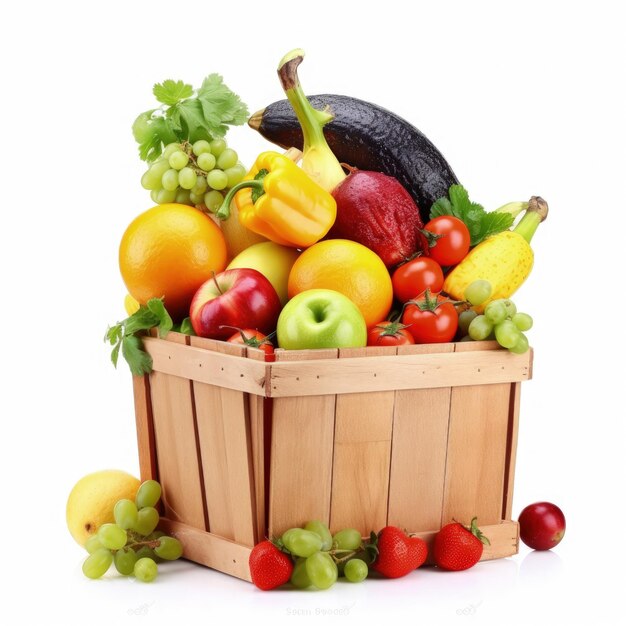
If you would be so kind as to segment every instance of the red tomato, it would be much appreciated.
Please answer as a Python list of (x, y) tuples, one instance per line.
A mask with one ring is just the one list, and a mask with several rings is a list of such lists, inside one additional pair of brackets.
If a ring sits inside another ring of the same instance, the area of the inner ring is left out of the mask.
[(416, 343), (406, 326), (398, 322), (383, 321), (370, 328), (368, 332), (367, 346), (388, 346), (407, 345)]
[(422, 293), (428, 289), (432, 292), (437, 292), (441, 291), (444, 280), (443, 272), (438, 262), (428, 257), (417, 257), (399, 266), (394, 272), (392, 276), (392, 282), (394, 295), (400, 302), (404, 303)]
[(458, 314), (453, 304), (445, 297), (439, 294), (431, 294), (427, 291), (418, 298), (414, 299), (417, 304), (410, 304), (403, 309), (402, 323), (407, 325), (417, 344), (432, 343), (445, 343), (453, 340), (458, 327)]
[(252, 329), (237, 329), (237, 332), (232, 335), (227, 341), (232, 343), (241, 344), (263, 350), (266, 355), (266, 361), (268, 355), (274, 355), (274, 347), (269, 338), (258, 330)]
[(433, 246), (429, 248), (429, 256), (443, 266), (450, 266), (458, 264), (468, 254), (470, 246), (470, 233), (465, 223), (461, 220), (453, 216), (444, 215), (435, 218), (431, 220), (425, 225), (424, 230), (439, 236)]

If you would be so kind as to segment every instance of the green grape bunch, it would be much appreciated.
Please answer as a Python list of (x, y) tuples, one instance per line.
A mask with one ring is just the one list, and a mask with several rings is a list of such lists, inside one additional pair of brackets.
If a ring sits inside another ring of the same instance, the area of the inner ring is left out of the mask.
[(89, 555), (83, 563), (82, 570), (85, 576), (92, 579), (101, 578), (109, 569), (112, 564), (121, 575), (132, 576), (144, 582), (151, 582), (156, 578), (158, 571), (157, 561), (170, 561), (182, 557), (183, 547), (177, 539), (166, 535), (156, 529), (159, 521), (159, 515), (156, 506), (161, 496), (161, 486), (157, 481), (147, 480), (140, 485), (134, 501), (127, 499), (120, 500), (115, 504), (113, 512), (115, 522), (103, 524), (94, 535), (84, 544)]
[(200, 88), (196, 90), (190, 85), (180, 81), (167, 80), (153, 86), (153, 94), (161, 106), (138, 115), (132, 127), (133, 135), (139, 146), (139, 157), (150, 165), (142, 177), (141, 184), (150, 194), (153, 201), (159, 204), (174, 202), (193, 206), (213, 212), (220, 206), (227, 191), (243, 179), (247, 170), (240, 162), (237, 152), (228, 146), (224, 138), (229, 127), (244, 124), (249, 115), (247, 106), (225, 85), (221, 76), (217, 74), (211, 74), (205, 78)]

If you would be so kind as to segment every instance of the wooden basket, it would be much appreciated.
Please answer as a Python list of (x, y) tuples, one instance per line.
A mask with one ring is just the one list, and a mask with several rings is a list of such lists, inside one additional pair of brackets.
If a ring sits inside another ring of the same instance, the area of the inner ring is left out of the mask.
[(158, 479), (163, 485), (162, 527), (182, 540), (186, 558), (249, 581), (248, 557), (253, 544), (315, 518), (328, 523), (332, 532), (345, 527), (358, 528), (364, 536), (391, 523), (431, 541), (438, 529), (452, 519), (468, 523), (474, 515), (492, 545), (485, 547), (483, 559), (498, 558), (518, 553), (518, 524), (511, 520), (511, 512), (521, 381), (531, 378), (532, 352), (515, 356), (492, 342), (471, 342), (363, 349), (276, 351), (276, 362), (265, 362), (261, 350), (171, 332), (165, 340), (147, 336), (144, 343), (154, 362), (150, 376), (133, 378), (141, 477)]

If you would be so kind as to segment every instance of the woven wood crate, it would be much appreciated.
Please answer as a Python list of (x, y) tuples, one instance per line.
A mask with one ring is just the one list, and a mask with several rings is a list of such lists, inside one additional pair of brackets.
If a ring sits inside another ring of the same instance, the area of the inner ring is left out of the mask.
[(186, 558), (249, 581), (248, 557), (253, 544), (314, 518), (326, 522), (332, 531), (353, 526), (366, 535), (391, 523), (431, 541), (439, 527), (453, 519), (469, 523), (474, 515), (492, 544), (484, 549), (483, 560), (513, 555), (518, 551), (518, 526), (511, 515), (521, 382), (532, 377), (532, 350), (519, 356), (502, 349), (494, 342), (470, 342), (381, 348), (293, 351), (277, 350), (275, 362), (266, 362), (262, 351), (233, 344), (172, 333), (165, 339), (145, 337), (145, 345), (153, 360), (153, 373), (133, 379), (141, 477), (158, 479), (163, 487), (162, 527), (182, 540)]

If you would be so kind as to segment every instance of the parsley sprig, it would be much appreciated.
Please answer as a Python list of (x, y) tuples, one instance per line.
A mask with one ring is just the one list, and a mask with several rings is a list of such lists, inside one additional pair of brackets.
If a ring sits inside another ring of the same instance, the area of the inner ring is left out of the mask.
[(472, 247), (489, 237), (510, 228), (514, 221), (514, 217), (511, 213), (494, 211), (488, 213), (480, 204), (470, 201), (468, 193), (462, 185), (453, 185), (449, 188), (448, 197), (439, 198), (432, 206), (430, 213), (430, 219), (444, 215), (452, 215), (463, 221), (469, 229), (471, 239), (470, 243)]
[(120, 352), (127, 362), (133, 375), (139, 376), (148, 373), (152, 370), (152, 358), (145, 350), (139, 333), (156, 327), (160, 337), (164, 337), (173, 327), (173, 322), (164, 305), (161, 298), (151, 298), (146, 305), (141, 306), (134, 314), (122, 321), (108, 328), (105, 337), (105, 342), (109, 342), (113, 348), (111, 354), (111, 361), (116, 368)]
[(214, 73), (206, 77), (198, 90), (194, 91), (192, 86), (183, 82), (169, 79), (154, 85), (153, 94), (162, 106), (145, 112), (139, 115), (133, 128), (135, 137), (139, 144), (139, 152), (141, 159), (150, 162), (156, 160), (162, 153), (164, 146), (170, 143), (188, 141), (192, 143), (200, 139), (211, 140), (225, 135), (229, 125), (241, 125), (247, 121), (249, 114), (247, 107), (238, 96), (225, 85), (221, 75)]

